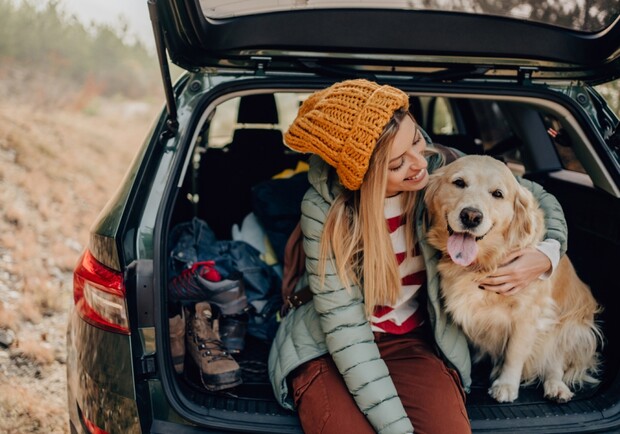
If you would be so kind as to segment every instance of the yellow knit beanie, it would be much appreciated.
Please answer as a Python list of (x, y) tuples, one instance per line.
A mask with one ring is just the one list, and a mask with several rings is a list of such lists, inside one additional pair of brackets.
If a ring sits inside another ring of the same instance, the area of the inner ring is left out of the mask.
[(312, 94), (301, 106), (296, 118), (284, 136), (285, 145), (299, 152), (316, 154), (335, 169), (343, 186), (351, 190), (358, 190), (368, 169), (371, 156), (379, 137), (395, 112), (401, 108), (408, 109), (408, 96), (403, 91), (387, 85), (382, 85), (363, 79), (357, 79), (336, 83), (327, 88)]

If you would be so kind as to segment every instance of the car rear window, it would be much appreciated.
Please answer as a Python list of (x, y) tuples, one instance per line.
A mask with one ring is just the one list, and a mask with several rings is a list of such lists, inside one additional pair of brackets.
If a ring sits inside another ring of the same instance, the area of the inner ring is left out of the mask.
[(279, 122), (277, 124), (259, 125), (240, 125), (237, 121), (237, 116), (239, 105), (239, 97), (236, 97), (222, 103), (218, 106), (210, 126), (208, 139), (209, 147), (214, 148), (222, 148), (232, 141), (234, 132), (237, 128), (244, 127), (276, 129), (285, 132), (293, 121), (297, 113), (300, 104), (309, 95), (304, 93), (294, 93), (280, 92), (274, 94), (278, 115)]
[(214, 19), (281, 11), (313, 9), (330, 9), (363, 8), (443, 11), (488, 15), (493, 15), (537, 22), (584, 32), (596, 32), (607, 28), (620, 14), (620, 1), (612, 0), (567, 1), (563, 0), (507, 0), (503, 1), (491, 0), (380, 0), (373, 1), (361, 0), (342, 0), (338, 1), (324, 0), (298, 1), (300, 0), (242, 0), (238, 1), (222, 0), (199, 0), (204, 16)]

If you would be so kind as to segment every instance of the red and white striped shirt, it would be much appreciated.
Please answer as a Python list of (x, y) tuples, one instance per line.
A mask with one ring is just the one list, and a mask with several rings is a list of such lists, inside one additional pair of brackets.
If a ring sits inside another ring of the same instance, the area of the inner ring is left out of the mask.
[(413, 252), (406, 252), (406, 246), (404, 222), (400, 195), (386, 199), (384, 211), (401, 278), (401, 293), (396, 302), (392, 305), (376, 306), (371, 321), (371, 327), (374, 332), (382, 332), (394, 334), (405, 334), (422, 324), (423, 320), (422, 310), (419, 306), (417, 295), (426, 282), (426, 273), (424, 261), (421, 255), (413, 256)]

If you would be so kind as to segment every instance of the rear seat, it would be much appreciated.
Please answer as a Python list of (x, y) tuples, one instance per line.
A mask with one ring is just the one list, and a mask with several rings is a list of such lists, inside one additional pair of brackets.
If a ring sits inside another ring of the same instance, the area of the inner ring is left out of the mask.
[(483, 154), (484, 151), (481, 143), (477, 143), (474, 137), (464, 134), (430, 134), (431, 138), (435, 144), (436, 143), (457, 149), (467, 154)]
[(293, 167), (302, 156), (285, 152), (282, 133), (277, 127), (279, 120), (274, 94), (259, 94), (240, 97), (236, 128), (231, 142), (222, 149), (209, 148), (201, 160), (198, 191), (200, 199), (199, 208), (199, 215), (206, 220), (218, 239), (231, 239), (231, 225), (241, 223), (243, 219), (251, 210), (251, 188), (259, 182), (268, 179), (284, 169)]

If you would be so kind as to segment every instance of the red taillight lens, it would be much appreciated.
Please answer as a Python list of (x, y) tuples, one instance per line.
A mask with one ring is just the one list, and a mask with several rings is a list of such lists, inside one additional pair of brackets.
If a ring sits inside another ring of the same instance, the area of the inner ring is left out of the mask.
[(95, 434), (109, 434), (108, 432), (98, 427), (91, 421), (85, 418), (84, 419), (84, 423), (90, 433)]
[(129, 334), (129, 327), (125, 296), (125, 290), (122, 274), (106, 267), (97, 261), (87, 249), (82, 256), (74, 272), (74, 301), (77, 312), (83, 320), (96, 327), (122, 334)]

